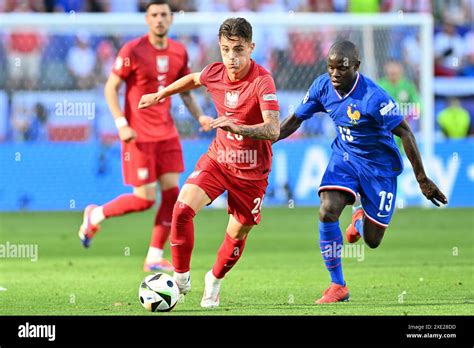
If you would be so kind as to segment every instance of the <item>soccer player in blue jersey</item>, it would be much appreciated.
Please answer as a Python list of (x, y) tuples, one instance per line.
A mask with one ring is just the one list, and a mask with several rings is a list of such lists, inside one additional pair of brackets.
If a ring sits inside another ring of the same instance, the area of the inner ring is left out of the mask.
[(331, 46), (327, 59), (327, 73), (316, 78), (303, 100), (294, 113), (281, 122), (279, 140), (287, 137), (297, 130), (303, 121), (310, 119), (317, 112), (326, 112), (334, 121), (338, 135), (332, 144), (332, 155), (318, 191), (321, 202), (319, 214), (320, 249), (331, 278), (331, 285), (316, 302), (320, 304), (349, 300), (349, 291), (343, 276), (340, 254), (343, 243), (342, 235), (338, 220), (345, 206), (354, 204), (359, 193), (361, 200), (361, 206), (353, 210), (352, 223), (346, 230), (346, 237), (349, 243), (354, 243), (362, 236), (366, 244), (375, 249), (381, 242), (394, 210), (397, 187), (397, 177), (403, 170), (403, 163), (392, 134), (401, 138), (407, 156), (411, 163), (422, 193), (438, 207), (440, 203), (447, 204), (447, 198), (426, 175), (415, 138), (408, 124), (399, 112), (394, 100), (385, 91), (359, 72), (360, 61), (357, 47), (351, 41), (339, 41)]

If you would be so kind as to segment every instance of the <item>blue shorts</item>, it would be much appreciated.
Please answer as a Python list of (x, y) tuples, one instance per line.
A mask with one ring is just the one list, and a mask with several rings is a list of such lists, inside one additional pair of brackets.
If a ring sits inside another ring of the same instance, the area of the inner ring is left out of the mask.
[(344, 191), (353, 195), (355, 201), (357, 192), (361, 197), (361, 201), (363, 209), (367, 218), (376, 224), (387, 228), (395, 209), (395, 204), (397, 188), (397, 177), (384, 177), (371, 175), (370, 170), (364, 170), (358, 167), (357, 168), (349, 161), (345, 161), (337, 155), (333, 155), (327, 167), (322, 179), (318, 194), (323, 191), (334, 190)]

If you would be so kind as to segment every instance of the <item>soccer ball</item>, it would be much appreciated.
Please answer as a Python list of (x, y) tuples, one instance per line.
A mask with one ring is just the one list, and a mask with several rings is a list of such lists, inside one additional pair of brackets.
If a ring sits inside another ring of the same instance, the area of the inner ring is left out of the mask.
[(165, 273), (157, 273), (152, 275), (148, 275), (140, 284), (138, 296), (141, 303), (146, 310), (153, 312), (162, 312), (171, 311), (177, 303), (179, 298), (179, 289), (175, 280), (169, 275)]

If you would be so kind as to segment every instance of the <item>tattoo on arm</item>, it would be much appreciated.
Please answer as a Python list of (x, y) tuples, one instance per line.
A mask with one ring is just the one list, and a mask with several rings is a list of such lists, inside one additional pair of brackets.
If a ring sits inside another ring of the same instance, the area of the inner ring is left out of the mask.
[(259, 124), (253, 125), (240, 125), (238, 134), (249, 137), (256, 139), (267, 140), (276, 140), (279, 135), (279, 112), (271, 110), (266, 110), (262, 112), (262, 116), (265, 122)]

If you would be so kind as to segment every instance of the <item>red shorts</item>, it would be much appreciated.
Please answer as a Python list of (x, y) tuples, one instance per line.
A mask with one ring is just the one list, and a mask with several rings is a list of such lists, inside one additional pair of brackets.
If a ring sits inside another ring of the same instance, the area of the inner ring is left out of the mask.
[(156, 182), (161, 175), (174, 172), (179, 173), (184, 171), (184, 165), (183, 160), (182, 149), (178, 136), (167, 140), (155, 142), (139, 142), (133, 141), (129, 143), (122, 142), (122, 165), (124, 181), (126, 185), (130, 185), (136, 187), (151, 183)]
[(197, 163), (194, 172), (190, 174), (185, 183), (197, 185), (204, 190), (211, 200), (211, 203), (219, 196), (228, 190), (228, 213), (233, 215), (238, 222), (244, 225), (256, 225), (260, 222), (261, 216), (261, 208), (268, 183), (268, 179), (256, 180), (249, 180), (238, 178), (229, 174), (217, 162), (213, 160), (207, 155), (203, 155)]

